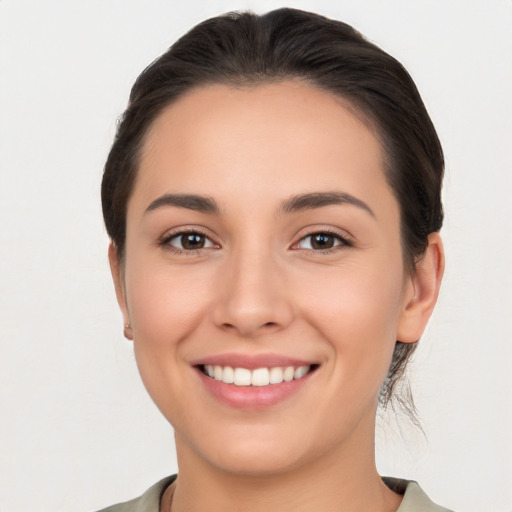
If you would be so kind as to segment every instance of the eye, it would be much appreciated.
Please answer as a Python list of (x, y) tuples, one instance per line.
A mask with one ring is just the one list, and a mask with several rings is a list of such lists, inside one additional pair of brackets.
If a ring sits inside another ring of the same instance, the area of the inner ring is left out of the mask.
[(170, 235), (163, 240), (162, 244), (178, 251), (192, 251), (207, 248), (217, 247), (207, 236), (201, 233), (193, 231), (188, 231)]
[(302, 249), (319, 251), (332, 249), (338, 246), (347, 246), (351, 245), (346, 239), (337, 234), (326, 232), (317, 232), (303, 237), (296, 245), (297, 249)]

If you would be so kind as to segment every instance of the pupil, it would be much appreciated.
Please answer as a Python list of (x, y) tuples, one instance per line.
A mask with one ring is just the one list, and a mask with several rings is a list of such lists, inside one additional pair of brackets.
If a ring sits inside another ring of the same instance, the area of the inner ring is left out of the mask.
[(317, 234), (312, 237), (312, 247), (315, 249), (325, 249), (332, 248), (334, 243), (334, 239), (333, 236), (325, 234)]
[(190, 233), (182, 236), (181, 241), (183, 248), (192, 250), (197, 249), (204, 247), (204, 236), (194, 233)]

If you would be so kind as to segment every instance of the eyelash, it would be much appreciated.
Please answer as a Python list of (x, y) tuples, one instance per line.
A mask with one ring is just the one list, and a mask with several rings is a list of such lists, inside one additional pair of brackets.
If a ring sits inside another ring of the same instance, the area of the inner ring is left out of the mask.
[(216, 244), (203, 232), (197, 229), (184, 229), (184, 230), (173, 232), (166, 235), (159, 240), (158, 245), (175, 254), (180, 255), (185, 255), (190, 256), (197, 255), (201, 250), (205, 249), (209, 249), (212, 247), (204, 247), (196, 249), (181, 249), (172, 245), (171, 246), (171, 241), (187, 235), (197, 235), (203, 238), (211, 243), (213, 247), (218, 247), (218, 244)]
[(293, 245), (292, 248), (296, 246), (306, 239), (311, 238), (318, 235), (326, 235), (335, 239), (338, 243), (332, 247), (325, 249), (304, 249), (298, 248), (294, 250), (301, 250), (308, 251), (315, 254), (331, 254), (338, 251), (348, 247), (353, 247), (353, 242), (346, 237), (342, 235), (338, 232), (333, 230), (327, 229), (322, 229), (320, 230), (311, 232), (301, 237), (300, 240)]
[[(186, 229), (188, 230), (177, 231), (166, 235), (159, 240), (158, 245), (173, 253), (180, 255), (197, 255), (202, 249), (218, 248), (219, 246), (214, 242), (202, 231), (195, 229)], [(335, 231), (327, 229), (314, 231), (303, 236), (297, 242), (292, 245), (292, 250), (298, 250), (309, 251), (316, 254), (331, 254), (347, 247), (353, 247), (353, 242), (346, 237)], [(211, 243), (211, 247), (203, 247), (196, 249), (181, 249), (174, 246), (170, 243), (173, 239), (177, 239), (186, 235), (198, 235)], [(317, 249), (301, 248), (297, 247), (302, 241), (318, 235), (325, 235), (334, 238), (338, 243), (332, 247), (325, 249)]]

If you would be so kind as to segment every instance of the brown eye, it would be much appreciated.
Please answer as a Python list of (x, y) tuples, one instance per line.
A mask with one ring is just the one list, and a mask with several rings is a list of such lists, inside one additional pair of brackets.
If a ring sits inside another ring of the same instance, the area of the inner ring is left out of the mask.
[(331, 235), (321, 233), (311, 236), (311, 245), (313, 249), (328, 249), (334, 247), (335, 243), (335, 238)]
[(202, 249), (204, 248), (215, 247), (215, 245), (209, 238), (204, 235), (200, 233), (194, 232), (186, 232), (177, 234), (168, 239), (167, 244), (176, 249), (184, 251), (190, 251)]
[(347, 241), (340, 236), (334, 234), (323, 232), (319, 232), (307, 236), (301, 239), (297, 245), (298, 249), (321, 250), (328, 250), (333, 248), (337, 246), (346, 245), (350, 245)]
[(196, 233), (191, 233), (187, 234), (181, 235), (180, 239), (182, 247), (187, 250), (191, 250), (203, 248), (205, 244), (205, 237)]

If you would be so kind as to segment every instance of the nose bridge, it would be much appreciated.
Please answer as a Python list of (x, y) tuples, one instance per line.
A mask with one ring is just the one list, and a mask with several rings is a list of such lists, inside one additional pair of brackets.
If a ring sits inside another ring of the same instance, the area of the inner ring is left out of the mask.
[(278, 261), (269, 244), (259, 243), (254, 238), (233, 248), (226, 261), (225, 271), (222, 281), (223, 291), (219, 294), (220, 298), (216, 308), (215, 317), (216, 324), (225, 329), (235, 330), (243, 336), (251, 336), (285, 327), (290, 322), (292, 315), (292, 308), (287, 298), (283, 274), (279, 267)]

